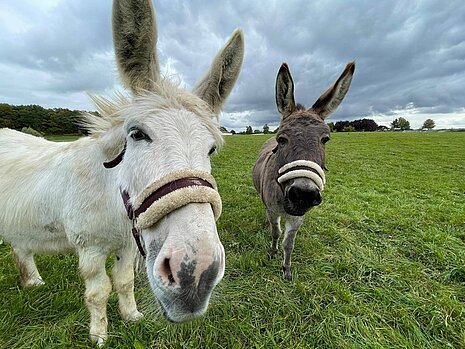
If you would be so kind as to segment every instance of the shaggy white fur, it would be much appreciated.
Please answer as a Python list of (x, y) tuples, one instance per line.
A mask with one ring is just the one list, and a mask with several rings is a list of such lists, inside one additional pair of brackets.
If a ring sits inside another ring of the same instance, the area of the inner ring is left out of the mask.
[[(79, 257), (79, 269), (85, 283), (85, 302), (90, 314), (90, 337), (100, 346), (107, 338), (107, 302), (112, 286), (105, 267), (107, 256), (113, 252), (116, 256), (112, 277), (117, 294), (121, 316), (126, 320), (137, 320), (142, 316), (137, 309), (134, 296), (134, 261), (137, 249), (131, 236), (131, 225), (120, 199), (120, 189), (136, 198), (153, 182), (187, 168), (203, 172), (200, 176), (216, 186), (210, 176), (211, 166), (209, 154), (223, 142), (217, 118), (238, 77), (243, 60), (244, 44), (242, 31), (237, 29), (215, 58), (207, 73), (190, 92), (160, 75), (156, 44), (156, 22), (151, 0), (113, 0), (113, 24), (116, 59), (122, 82), (133, 93), (129, 97), (118, 93), (113, 101), (100, 97), (92, 97), (100, 116), (86, 114), (81, 122), (92, 134), (70, 143), (56, 143), (8, 129), (0, 129), (0, 237), (12, 246), (22, 285), (26, 287), (44, 284), (34, 261), (34, 254), (76, 251)], [(141, 234), (147, 247), (146, 267), (150, 285), (167, 318), (175, 322), (188, 321), (206, 312), (211, 293), (224, 274), (224, 249), (219, 238), (215, 219), (221, 214), (221, 202), (216, 189), (188, 187), (165, 198), (140, 216)], [(121, 152), (126, 143), (124, 158), (118, 166), (109, 169), (102, 166)], [(152, 222), (164, 212), (172, 212), (154, 226)], [(195, 266), (194, 270), (183, 273), (186, 264)], [(179, 207), (188, 200), (194, 203)]]

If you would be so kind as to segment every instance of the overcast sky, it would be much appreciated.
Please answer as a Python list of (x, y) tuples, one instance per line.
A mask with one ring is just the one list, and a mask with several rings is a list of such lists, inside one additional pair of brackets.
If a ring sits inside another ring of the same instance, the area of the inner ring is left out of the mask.
[[(162, 72), (172, 75), (190, 89), (209, 66), (214, 56), (236, 27), (241, 27), (245, 35), (245, 57), (242, 72), (219, 122), (230, 130), (243, 131), (248, 124), (261, 129), (266, 122), (273, 127), (278, 125), (279, 119), (274, 100), (274, 82), (280, 65), (284, 60), (289, 64), (296, 86), (296, 100), (309, 107), (339, 75), (348, 61), (356, 59), (357, 67), (351, 88), (341, 106), (328, 120), (334, 121), (367, 117), (387, 126), (392, 120), (400, 116), (407, 118), (414, 129), (420, 127), (427, 118), (433, 118), (438, 128), (465, 127), (465, 4), (463, 0), (398, 1), (392, 0), (315, 0), (256, 1), (252, 0), (208, 1), (156, 0), (159, 40), (159, 54)], [(111, 0), (1, 0), (0, 8), (0, 103), (21, 104), (37, 104), (47, 107), (94, 110), (86, 92), (111, 96), (113, 89), (120, 89), (114, 60), (111, 33)]]

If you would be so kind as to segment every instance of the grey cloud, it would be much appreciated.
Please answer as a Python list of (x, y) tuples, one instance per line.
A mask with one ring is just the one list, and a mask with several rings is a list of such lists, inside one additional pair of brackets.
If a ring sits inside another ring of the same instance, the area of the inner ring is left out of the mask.
[[(309, 106), (334, 82), (348, 61), (356, 59), (357, 67), (351, 88), (340, 108), (330, 117), (332, 121), (373, 116), (381, 120), (397, 115), (392, 110), (406, 109), (411, 102), (421, 115), (427, 113), (435, 115), (448, 125), (447, 112), (457, 127), (465, 127), (461, 117), (465, 103), (465, 59), (465, 8), (461, 0), (442, 1), (430, 0), (415, 2), (405, 0), (311, 1), (300, 0), (278, 1), (247, 1), (243, 0), (218, 2), (169, 0), (155, 1), (159, 33), (159, 50), (162, 67), (178, 74), (181, 81), (190, 87), (203, 75), (217, 52), (235, 28), (242, 27), (245, 33), (246, 47), (243, 70), (226, 106), (221, 122), (224, 126), (240, 130), (249, 125), (259, 129), (266, 123), (273, 125), (280, 121), (274, 103), (274, 86), (276, 74), (282, 61), (288, 62), (296, 85), (296, 100)], [(0, 74), (11, 76), (5, 70), (16, 70), (19, 79), (0, 84), (0, 98), (4, 100), (23, 100), (26, 104), (31, 96), (41, 96), (40, 91), (49, 91), (51, 96), (48, 100), (61, 101), (60, 93), (75, 93), (86, 90), (105, 91), (117, 83), (116, 71), (111, 54), (111, 1), (67, 0), (53, 0), (57, 4), (43, 11), (31, 1), (5, 0), (3, 5), (20, 13), (27, 25), (25, 30), (8, 35), (8, 28), (0, 26), (5, 35), (0, 38)], [(26, 73), (31, 73), (33, 78), (28, 81)], [(61, 106), (73, 108), (71, 104)]]

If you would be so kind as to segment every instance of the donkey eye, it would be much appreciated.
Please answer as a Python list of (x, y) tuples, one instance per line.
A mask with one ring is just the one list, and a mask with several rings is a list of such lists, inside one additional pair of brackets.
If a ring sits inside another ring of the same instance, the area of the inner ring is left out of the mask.
[(145, 140), (149, 142), (151, 142), (151, 140), (149, 136), (141, 130), (136, 128), (133, 128), (129, 131), (131, 131), (130, 136), (134, 141), (138, 141)]
[(287, 138), (283, 137), (279, 137), (278, 136), (277, 141), (280, 146), (285, 146), (288, 142)]
[(321, 140), (322, 143), (325, 144), (330, 140), (330, 137), (328, 136), (324, 136)]
[(217, 148), (216, 146), (213, 146), (210, 150), (208, 154), (208, 156), (210, 156), (214, 153), (216, 152)]

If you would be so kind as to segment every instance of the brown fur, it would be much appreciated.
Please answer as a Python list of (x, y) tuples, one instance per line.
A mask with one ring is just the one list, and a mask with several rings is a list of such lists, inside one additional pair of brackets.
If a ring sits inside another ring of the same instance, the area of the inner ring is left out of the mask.
[(291, 254), (294, 247), (294, 241), (296, 233), (303, 221), (303, 215), (315, 204), (311, 204), (302, 208), (290, 200), (288, 193), (293, 186), (305, 193), (315, 193), (315, 184), (309, 178), (298, 178), (290, 180), (282, 185), (277, 183), (278, 170), (284, 165), (296, 160), (306, 160), (314, 162), (324, 169), (325, 161), (325, 142), (329, 137), (329, 129), (324, 120), (327, 116), (337, 108), (342, 101), (349, 88), (355, 68), (355, 62), (350, 62), (336, 82), (316, 101), (312, 108), (306, 109), (302, 104), (295, 104), (294, 97), (294, 84), (287, 64), (283, 63), (278, 73), (276, 81), (276, 100), (277, 108), (282, 117), (276, 138), (269, 139), (263, 146), (253, 169), (253, 179), (254, 185), (266, 207), (267, 213), (267, 219), (272, 228), (272, 241), (271, 256), (275, 257), (277, 253), (277, 242), (281, 233), (280, 220), (282, 216), (286, 221), (285, 236), (283, 242), (284, 260), (283, 265), (284, 277), (288, 280), (292, 279), (290, 266), (291, 262)]

